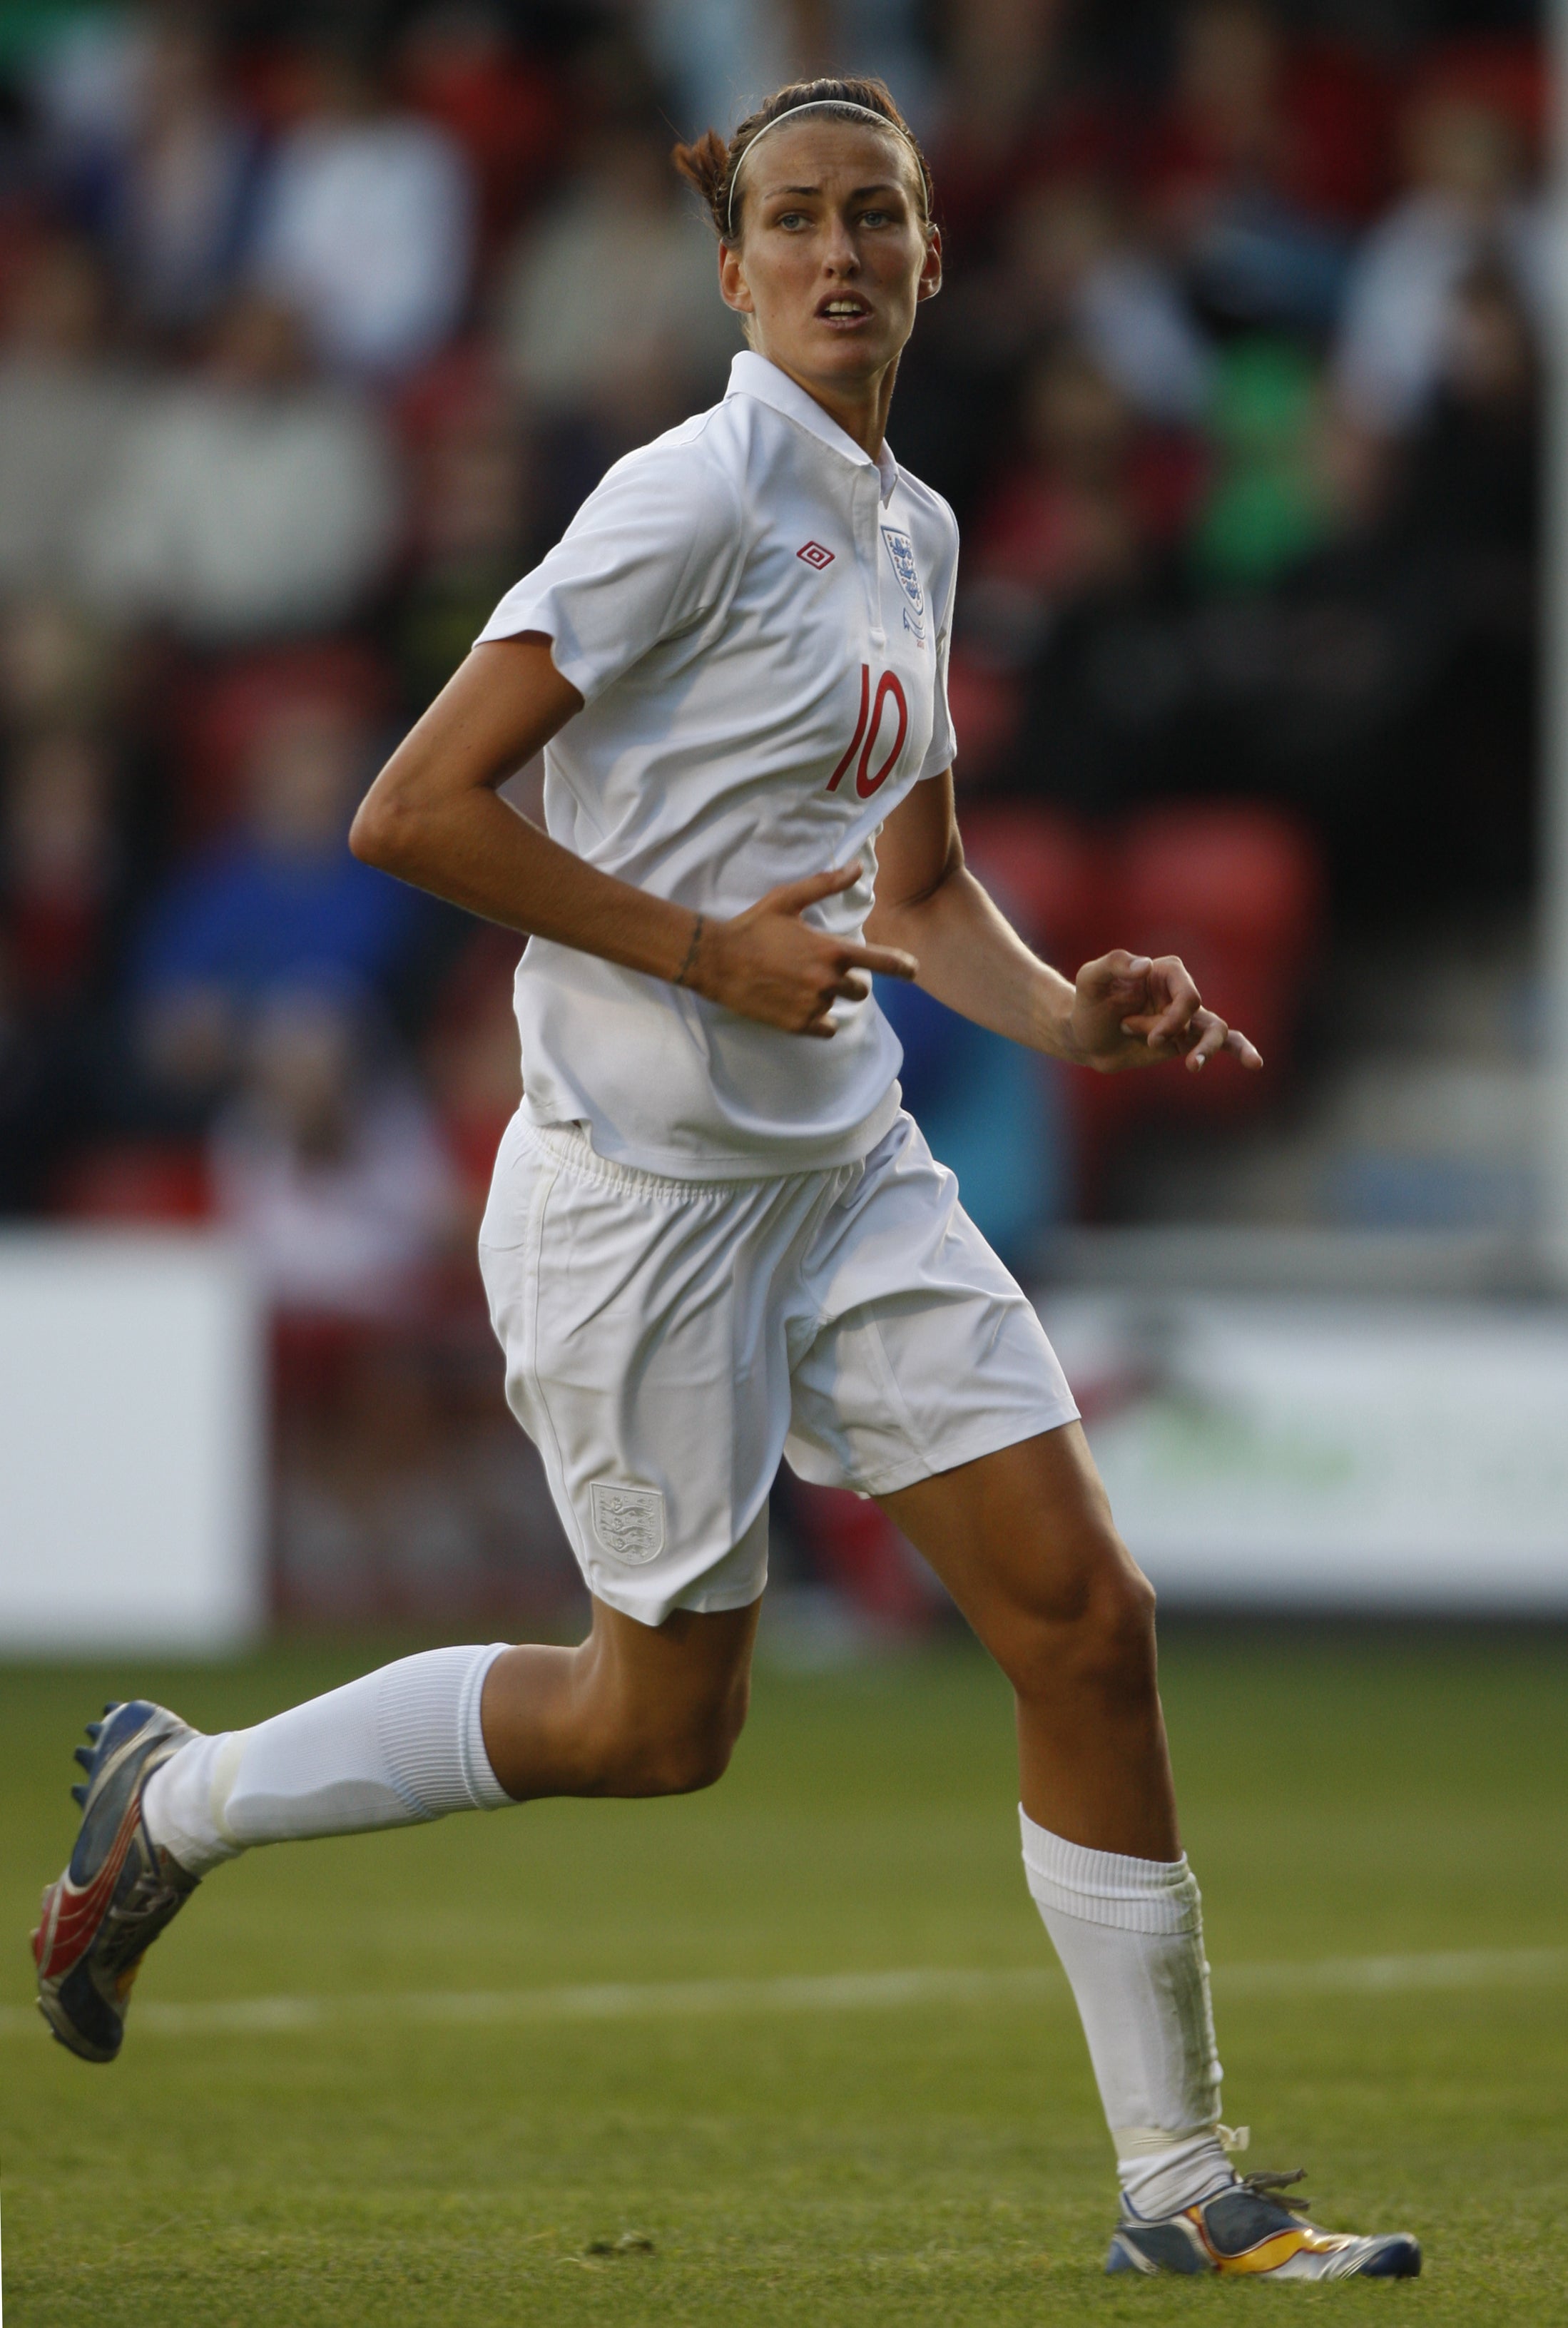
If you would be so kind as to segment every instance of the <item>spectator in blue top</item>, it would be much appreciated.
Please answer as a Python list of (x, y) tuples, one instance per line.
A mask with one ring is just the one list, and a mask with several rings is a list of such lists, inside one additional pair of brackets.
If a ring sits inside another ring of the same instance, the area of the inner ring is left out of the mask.
[(347, 824), (374, 753), (361, 718), (338, 700), (308, 698), (282, 703), (258, 732), (248, 758), (245, 814), (239, 829), (190, 865), (155, 904), (144, 930), (136, 964), (137, 1022), (142, 1061), (162, 1098), (201, 1117), (226, 1092), (241, 1054), (249, 1021), (269, 995), (309, 982), (348, 992), (383, 989), (417, 934), (425, 909), (411, 891), (355, 860), (345, 847)]

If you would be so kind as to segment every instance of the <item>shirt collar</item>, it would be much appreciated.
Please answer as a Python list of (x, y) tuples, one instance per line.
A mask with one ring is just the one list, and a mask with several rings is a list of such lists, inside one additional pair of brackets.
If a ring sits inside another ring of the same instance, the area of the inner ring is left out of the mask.
[(853, 464), (878, 469), (881, 502), (887, 504), (899, 479), (899, 466), (885, 440), (874, 463), (861, 446), (840, 427), (806, 390), (778, 367), (752, 351), (744, 351), (734, 356), (726, 399), (746, 394), (771, 406)]

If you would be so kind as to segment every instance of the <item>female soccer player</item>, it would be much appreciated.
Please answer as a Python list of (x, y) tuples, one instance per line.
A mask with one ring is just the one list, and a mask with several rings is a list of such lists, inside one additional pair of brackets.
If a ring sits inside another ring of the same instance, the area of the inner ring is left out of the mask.
[[(555, 1794), (644, 1796), (705, 1787), (721, 1776), (743, 1722), (765, 1563), (767, 1496), (782, 1454), (805, 1478), (872, 1494), (930, 1561), (1016, 1690), (1025, 1870), (1078, 2003), (1114, 2143), (1123, 2201), (1109, 2268), (1318, 2278), (1414, 2272), (1414, 2241), (1324, 2235), (1281, 2201), (1275, 2176), (1237, 2182), (1225, 2151), (1197, 1886), (1180, 1848), (1157, 1685), (1150, 1591), (1116, 1535), (1062, 1373), (1028, 1300), (981, 1238), (899, 1100), (898, 1050), (867, 975), (915, 979), (953, 1009), (1040, 1052), (1105, 1072), (1257, 1053), (1202, 1003), (1181, 962), (1113, 952), (1067, 980), (1030, 954), (965, 868), (955, 821), (945, 674), (958, 542), (949, 509), (894, 460), (884, 433), (901, 350), (942, 276), (929, 173), (881, 84), (838, 80), (784, 88), (737, 129), (677, 152), (718, 226), (719, 291), (747, 333), (723, 402), (616, 465), (541, 565), (506, 596), (468, 659), (375, 781), (352, 833), (362, 859), (530, 936), (516, 983), (527, 1095), (500, 1149), (480, 1255), (514, 1412), (538, 1445), (594, 1602), (580, 1647), (449, 1647), (408, 1658), (249, 1730), (207, 1737), (140, 1700), (112, 1710), (87, 1750), (82, 1832), (35, 1937), (42, 2009), (60, 2039), (89, 2060), (113, 2059), (139, 1958), (202, 1876), (249, 1845), (402, 1824)], [(548, 837), (497, 799), (496, 785), (544, 746)]]

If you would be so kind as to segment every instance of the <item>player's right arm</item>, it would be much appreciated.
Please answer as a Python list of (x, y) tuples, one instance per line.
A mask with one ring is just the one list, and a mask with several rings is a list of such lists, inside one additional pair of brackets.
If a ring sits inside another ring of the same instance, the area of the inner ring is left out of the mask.
[(859, 868), (849, 867), (775, 889), (744, 915), (728, 919), (700, 915), (592, 868), (500, 800), (496, 789), (583, 708), (583, 696), (556, 670), (546, 636), (527, 633), (479, 645), (472, 652), (380, 773), (355, 816), (349, 844), (360, 859), (492, 921), (693, 989), (728, 1009), (789, 1032), (829, 1037), (834, 1002), (863, 996), (869, 971), (912, 978), (915, 963), (899, 949), (846, 943), (803, 922), (804, 907), (854, 883)]

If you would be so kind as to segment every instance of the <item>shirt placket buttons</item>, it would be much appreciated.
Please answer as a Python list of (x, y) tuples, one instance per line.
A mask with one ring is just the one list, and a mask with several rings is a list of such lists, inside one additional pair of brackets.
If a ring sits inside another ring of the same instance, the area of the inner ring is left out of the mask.
[(873, 466), (858, 473), (855, 495), (858, 553), (861, 562), (867, 597), (870, 643), (878, 651), (886, 646), (886, 633), (882, 619), (877, 552), (880, 500), (878, 474)]

